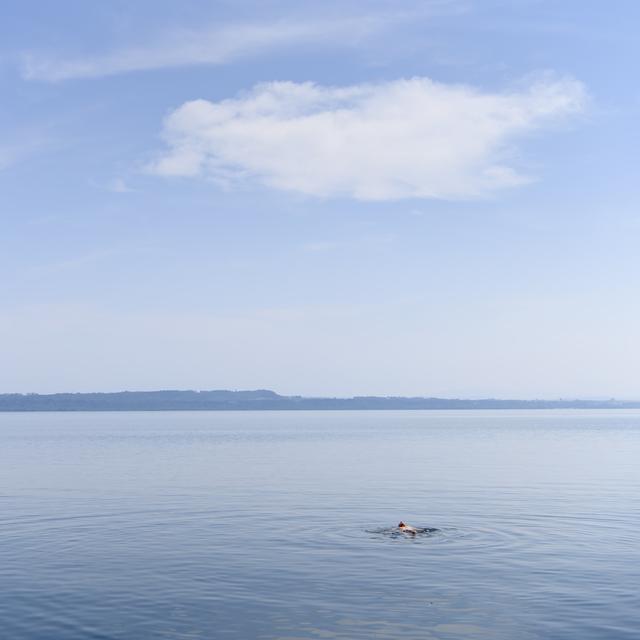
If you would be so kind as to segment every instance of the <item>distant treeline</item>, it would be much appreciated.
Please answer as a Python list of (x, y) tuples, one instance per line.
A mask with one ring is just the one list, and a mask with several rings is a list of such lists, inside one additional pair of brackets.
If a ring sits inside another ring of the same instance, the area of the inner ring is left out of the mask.
[(283, 396), (269, 390), (239, 391), (218, 390), (208, 391), (192, 391), (164, 390), (148, 392), (81, 393), (35, 394), (0, 394), (0, 411), (142, 411), (197, 410), (403, 410), (484, 409), (557, 409), (561, 408), (586, 409), (640, 408), (640, 402), (570, 400), (547, 400), (451, 399), (424, 397), (391, 397), (363, 396), (348, 398), (319, 398), (295, 396)]

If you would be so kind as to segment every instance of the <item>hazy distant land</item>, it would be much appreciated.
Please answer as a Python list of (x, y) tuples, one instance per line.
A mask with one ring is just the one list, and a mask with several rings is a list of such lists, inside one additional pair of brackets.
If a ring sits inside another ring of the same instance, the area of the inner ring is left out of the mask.
[(192, 390), (163, 390), (159, 391), (128, 391), (108, 393), (0, 394), (0, 411), (148, 411), (203, 410), (421, 410), (478, 409), (599, 409), (640, 408), (640, 401), (560, 399), (550, 400), (459, 399), (455, 398), (358, 396), (346, 398), (285, 396), (269, 390), (230, 391), (226, 390), (196, 391)]

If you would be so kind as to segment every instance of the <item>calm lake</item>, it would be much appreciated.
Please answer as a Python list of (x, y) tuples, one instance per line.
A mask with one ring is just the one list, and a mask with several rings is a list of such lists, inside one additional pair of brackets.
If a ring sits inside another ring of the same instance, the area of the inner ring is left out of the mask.
[[(638, 640), (640, 631), (640, 411), (540, 411), (41, 413), (0, 413), (0, 635), (10, 640), (125, 639), (371, 639)], [(439, 531), (413, 537), (393, 531), (400, 520)]]

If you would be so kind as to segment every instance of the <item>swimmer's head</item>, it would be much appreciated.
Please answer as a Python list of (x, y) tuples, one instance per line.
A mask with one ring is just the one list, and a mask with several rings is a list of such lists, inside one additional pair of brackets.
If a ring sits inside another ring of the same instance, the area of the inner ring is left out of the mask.
[(402, 528), (400, 527), (406, 527), (406, 524), (402, 521), (401, 521), (398, 526), (398, 527)]

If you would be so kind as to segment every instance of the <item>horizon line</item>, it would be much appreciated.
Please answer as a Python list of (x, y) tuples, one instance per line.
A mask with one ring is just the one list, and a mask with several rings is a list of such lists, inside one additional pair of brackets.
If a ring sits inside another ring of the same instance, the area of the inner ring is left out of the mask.
[(474, 401), (539, 402), (620, 402), (630, 403), (635, 402), (640, 403), (640, 399), (632, 398), (623, 399), (613, 396), (581, 397), (577, 396), (535, 397), (464, 396), (460, 396), (377, 394), (336, 395), (319, 395), (283, 394), (268, 388), (262, 387), (253, 389), (241, 388), (221, 388), (199, 389), (189, 388), (181, 389), (177, 388), (139, 389), (122, 389), (114, 391), (61, 391), (49, 392), (17, 391), (11, 392), (0, 391), (0, 396), (44, 396), (67, 395), (106, 395), (129, 394), (158, 393), (208, 393), (215, 392), (238, 393), (248, 393), (267, 392), (282, 398), (313, 399), (330, 399), (341, 400), (375, 398), (380, 399), (408, 399)]

